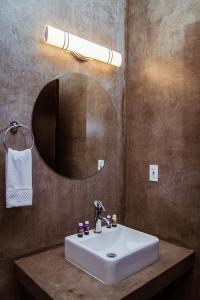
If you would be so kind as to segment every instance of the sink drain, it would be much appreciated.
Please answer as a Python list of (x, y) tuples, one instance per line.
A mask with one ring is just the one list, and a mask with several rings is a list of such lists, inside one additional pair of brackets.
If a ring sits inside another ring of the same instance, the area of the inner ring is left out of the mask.
[(110, 258), (114, 258), (117, 257), (117, 254), (113, 253), (109, 253), (105, 255)]

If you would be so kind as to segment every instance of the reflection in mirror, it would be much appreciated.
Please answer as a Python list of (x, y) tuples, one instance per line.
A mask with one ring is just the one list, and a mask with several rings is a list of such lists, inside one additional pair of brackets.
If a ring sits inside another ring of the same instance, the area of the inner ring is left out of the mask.
[(73, 179), (79, 179), (86, 178), (98, 172), (104, 165), (116, 142), (116, 130), (117, 126), (115, 112), (110, 99), (108, 95), (99, 83), (85, 75), (77, 73), (70, 72), (54, 79), (44, 86), (37, 99), (34, 107), (32, 119), (32, 125), (36, 146), (41, 156), (48, 166), (60, 174)]

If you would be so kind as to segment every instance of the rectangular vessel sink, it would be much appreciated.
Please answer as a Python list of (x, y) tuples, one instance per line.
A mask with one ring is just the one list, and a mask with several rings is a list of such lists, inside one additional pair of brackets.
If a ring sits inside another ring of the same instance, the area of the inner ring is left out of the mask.
[(117, 227), (107, 228), (103, 226), (101, 234), (95, 233), (91, 229), (89, 236), (86, 235), (81, 238), (74, 234), (65, 238), (65, 258), (75, 265), (106, 284), (114, 284), (157, 261), (159, 256), (159, 239), (154, 236), (132, 229), (122, 225), (118, 224)]

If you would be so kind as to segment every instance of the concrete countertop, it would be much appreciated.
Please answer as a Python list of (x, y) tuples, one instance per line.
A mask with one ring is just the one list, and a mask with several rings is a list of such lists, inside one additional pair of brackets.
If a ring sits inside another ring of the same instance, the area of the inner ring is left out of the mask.
[(64, 245), (43, 252), (19, 259), (15, 261), (15, 270), (17, 279), (36, 299), (55, 300), (77, 300), (75, 299), (92, 300), (98, 299), (105, 300), (117, 300), (125, 298), (128, 299), (148, 299), (159, 292), (190, 269), (194, 261), (194, 251), (160, 240), (160, 257), (159, 261), (137, 273), (125, 279), (116, 285), (109, 286), (105, 285), (71, 264), (64, 259)]

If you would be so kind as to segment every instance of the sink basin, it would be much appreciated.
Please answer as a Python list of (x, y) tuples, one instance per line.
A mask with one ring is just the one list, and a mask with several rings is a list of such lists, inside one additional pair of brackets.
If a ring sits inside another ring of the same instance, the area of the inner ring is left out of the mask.
[(154, 236), (132, 229), (122, 225), (118, 224), (117, 227), (108, 228), (104, 227), (102, 229), (102, 233), (98, 234), (90, 230), (90, 235), (86, 235), (81, 238), (74, 234), (65, 238), (65, 258), (75, 265), (101, 281), (106, 284), (114, 284), (157, 261), (159, 256), (159, 239)]

